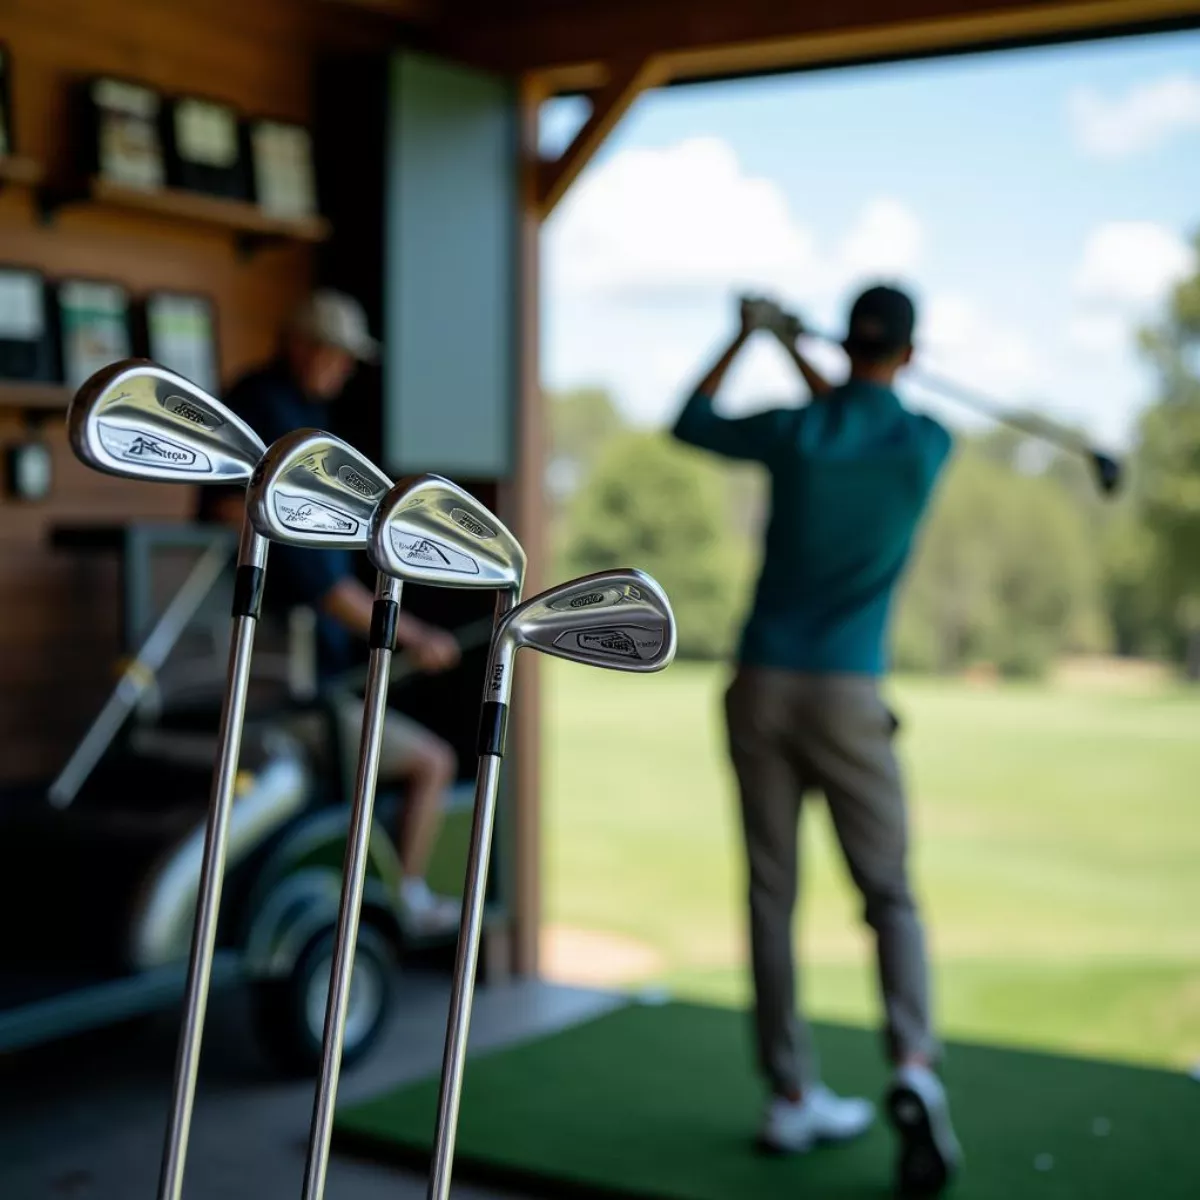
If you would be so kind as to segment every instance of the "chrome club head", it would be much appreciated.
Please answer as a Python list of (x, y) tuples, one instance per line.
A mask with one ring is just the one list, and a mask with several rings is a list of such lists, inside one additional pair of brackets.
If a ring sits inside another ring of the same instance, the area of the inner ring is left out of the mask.
[(274, 541), (303, 547), (326, 548), (333, 546), (364, 548), (372, 515), (392, 483), (369, 459), (340, 439), (317, 429), (301, 429), (277, 439), (267, 450), (253, 474), (247, 490), (247, 514), (258, 533)]
[(378, 570), (401, 580), (457, 588), (506, 589), (519, 596), (526, 567), (526, 554), (515, 537), (487, 508), (459, 486), (441, 476), (430, 474), (398, 482), (380, 503), (372, 519), (367, 549), (371, 560)]
[(511, 662), (516, 650), (526, 647), (596, 667), (635, 672), (660, 671), (672, 662), (676, 648), (676, 626), (669, 600), (660, 585), (646, 573), (629, 567), (587, 575), (561, 584), (525, 601), (506, 615), (499, 627), (489, 667), (486, 699), (506, 704), (511, 682)]
[(74, 394), (67, 413), (68, 437), (74, 453), (86, 464), (106, 474), (164, 482), (234, 484), (248, 480), (265, 451), (258, 434), (220, 402), (183, 377), (148, 360), (130, 359), (114, 363), (93, 374)]

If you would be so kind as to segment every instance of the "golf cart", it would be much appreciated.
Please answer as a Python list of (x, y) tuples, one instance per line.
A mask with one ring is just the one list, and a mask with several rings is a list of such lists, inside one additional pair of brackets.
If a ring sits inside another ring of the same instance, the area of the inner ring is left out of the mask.
[[(119, 528), (57, 529), (54, 544), (65, 551), (117, 553), (121, 566), (126, 648), (133, 655), (110, 700), (55, 782), (19, 787), (0, 797), (0, 1051), (17, 1049), (175, 1005), (183, 994), (213, 766), (234, 540), (219, 529), (137, 523)], [(260, 1045), (276, 1066), (289, 1072), (313, 1073), (318, 1065), (347, 830), (342, 770), (328, 767), (358, 749), (336, 745), (335, 727), (296, 668), (306, 660), (297, 620), (275, 634), (285, 649), (274, 654), (268, 629), (262, 631), (231, 819), (213, 985), (247, 984)], [(392, 902), (400, 868), (388, 834), (399, 797), (381, 793), (364, 901), (344, 1051), (347, 1063), (365, 1055), (385, 1024), (395, 989), (397, 960), (418, 947), (404, 937)], [(189, 549), (195, 564), (166, 607), (152, 603), (154, 557)], [(299, 716), (330, 732), (329, 758), (318, 762), (286, 728)], [(194, 653), (177, 654), (187, 632)], [(195, 654), (196, 642), (211, 642), (208, 652)]]

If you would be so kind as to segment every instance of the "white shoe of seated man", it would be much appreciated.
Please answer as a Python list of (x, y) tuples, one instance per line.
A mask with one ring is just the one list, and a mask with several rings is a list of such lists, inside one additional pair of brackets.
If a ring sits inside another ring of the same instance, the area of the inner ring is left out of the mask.
[(822, 1143), (846, 1141), (860, 1136), (870, 1128), (875, 1116), (875, 1106), (867, 1099), (839, 1097), (823, 1084), (815, 1084), (806, 1089), (798, 1102), (775, 1096), (769, 1103), (759, 1141), (765, 1149), (777, 1153), (803, 1153)]
[(458, 900), (438, 895), (431, 891), (424, 879), (417, 877), (406, 877), (401, 880), (398, 891), (398, 897), (402, 923), (408, 932), (423, 935), (449, 932), (458, 926), (461, 913), (461, 904)]

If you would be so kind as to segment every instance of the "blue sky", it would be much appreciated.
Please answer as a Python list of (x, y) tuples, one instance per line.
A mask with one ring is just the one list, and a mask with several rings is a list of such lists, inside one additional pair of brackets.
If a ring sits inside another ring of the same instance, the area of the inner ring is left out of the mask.
[[(633, 419), (662, 422), (730, 328), (733, 290), (752, 286), (775, 293), (825, 326), (835, 328), (854, 288), (875, 277), (903, 278), (922, 302), (926, 361), (968, 382), (1076, 421), (1110, 442), (1122, 442), (1153, 386), (1133, 347), (1132, 330), (1155, 313), (1167, 291), (1192, 260), (1188, 239), (1200, 225), (1200, 32), (681, 88), (644, 95), (553, 215), (544, 238), (544, 375), (551, 388), (594, 382), (608, 386)], [(732, 411), (792, 397), (797, 390), (778, 351), (766, 343), (753, 347), (731, 383)], [(545, 122), (544, 142), (561, 145), (579, 111), (568, 103)]]

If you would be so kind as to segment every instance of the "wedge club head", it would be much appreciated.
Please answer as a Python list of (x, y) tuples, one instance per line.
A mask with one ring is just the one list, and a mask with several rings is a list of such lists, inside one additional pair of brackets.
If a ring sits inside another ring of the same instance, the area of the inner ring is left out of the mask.
[(586, 575), (555, 586), (529, 599), (506, 614), (498, 629), (488, 673), (487, 700), (506, 704), (511, 685), (511, 664), (516, 651), (526, 647), (591, 666), (634, 672), (660, 671), (670, 664), (676, 652), (676, 624), (668, 597), (655, 579), (638, 569), (624, 568)]
[(277, 439), (266, 451), (251, 478), (247, 491), (247, 514), (258, 533), (273, 541), (302, 547), (323, 548), (338, 546), (353, 549), (365, 548), (371, 516), (391, 485), (391, 480), (360, 452), (332, 434), (313, 429), (301, 429)]
[(368, 556), (378, 570), (401, 580), (455, 588), (506, 589), (519, 596), (526, 568), (526, 554), (517, 539), (486, 507), (455, 483), (431, 473), (397, 483), (375, 510), (368, 539)]
[(235, 484), (249, 479), (265, 450), (262, 441), (250, 427), (216, 399), (178, 374), (148, 360), (128, 359), (111, 364), (92, 375), (74, 394), (67, 413), (68, 437), (74, 453), (88, 465), (101, 472), (122, 477), (193, 484)]

